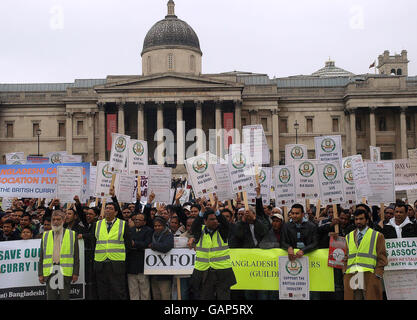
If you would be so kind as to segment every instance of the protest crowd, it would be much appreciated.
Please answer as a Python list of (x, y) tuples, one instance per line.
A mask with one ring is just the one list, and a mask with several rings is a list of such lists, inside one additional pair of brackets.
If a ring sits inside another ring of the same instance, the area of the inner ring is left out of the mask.
[[(303, 262), (314, 261), (314, 253), (325, 252), (325, 262), (314, 262), (312, 268), (319, 266), (332, 270), (325, 280), (333, 290), (312, 290), (306, 285), (307, 293), (299, 294), (298, 299), (323, 300), (382, 300), (387, 298), (384, 269), (389, 263), (389, 249), (399, 244), (385, 244), (392, 239), (417, 238), (417, 200), (412, 204), (405, 198), (395, 199), (394, 163), (377, 160), (364, 164), (360, 155), (342, 159), (340, 136), (336, 138), (321, 137), (316, 148), (317, 160), (293, 159), (286, 166), (262, 167), (263, 162), (252, 163), (252, 174), (242, 174), (252, 160), (246, 145), (231, 145), (231, 153), (223, 163), (208, 152), (186, 160), (187, 179), (172, 179), (171, 168), (148, 164), (146, 141), (131, 140), (135, 155), (143, 155), (144, 162), (126, 153), (129, 137), (114, 133), (110, 162), (97, 162), (92, 192), (86, 198), (82, 191), (82, 163), (67, 166), (57, 165), (57, 190), (53, 199), (26, 197), (14, 198), (6, 210), (0, 211), (0, 242), (25, 241), (41, 238), (37, 271), (39, 284), (47, 284), (47, 299), (69, 299), (71, 283), (77, 283), (82, 269), (85, 277), (85, 300), (275, 300), (297, 297), (294, 292), (284, 296), (283, 290), (271, 290), (264, 281), (253, 290), (231, 288), (239, 282), (231, 251), (250, 250), (260, 256), (265, 252), (279, 252), (280, 262), (286, 259), (286, 269), (289, 275), (287, 283), (280, 276), (279, 289), (291, 283), (301, 271)], [(149, 262), (145, 257), (151, 251), (161, 264), (165, 265), (164, 256), (177, 249), (187, 250), (195, 255), (192, 274), (145, 272)], [(270, 262), (275, 279), (278, 272), (277, 255)], [(64, 281), (56, 286), (54, 270), (59, 270)], [(335, 158), (320, 159), (319, 148)], [(143, 178), (148, 179), (146, 193), (142, 189)], [(300, 149), (290, 155), (308, 154)], [(265, 262), (258, 262), (256, 266), (266, 266)], [(415, 253), (404, 257), (414, 259)], [(0, 278), (5, 270), (1, 265)], [(356, 184), (349, 183), (352, 176)], [(77, 240), (83, 240), (82, 248)], [(0, 261), (4, 258), (0, 249)], [(262, 153), (262, 143), (258, 152)], [(416, 246), (417, 241), (408, 246)]]

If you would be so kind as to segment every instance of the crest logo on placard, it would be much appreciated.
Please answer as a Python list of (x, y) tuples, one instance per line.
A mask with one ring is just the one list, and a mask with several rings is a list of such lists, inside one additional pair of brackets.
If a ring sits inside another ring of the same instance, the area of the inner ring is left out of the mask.
[(311, 162), (304, 162), (300, 164), (299, 168), (299, 172), (302, 176), (307, 178), (312, 176), (313, 175), (315, 171), (314, 166)]
[(14, 163), (13, 161), (13, 165), (21, 165), (23, 164), (19, 161), (15, 161)]
[(109, 179), (112, 178), (112, 173), (109, 169), (109, 164), (105, 164), (107, 165), (103, 166), (102, 173), (104, 177)]
[(138, 156), (142, 156), (144, 153), (145, 148), (144, 147), (141, 142), (136, 142), (133, 146), (133, 152)]
[(51, 157), (51, 163), (54, 164), (58, 163), (62, 163), (62, 159), (61, 154), (57, 153), (55, 155), (54, 153)]
[(123, 137), (118, 137), (115, 143), (115, 150), (118, 152), (124, 152), (124, 151), (126, 148), (127, 142), (125, 138)]
[(343, 169), (351, 169), (352, 165), (352, 160), (351, 158), (347, 158), (343, 163)]
[(291, 177), (290, 171), (286, 168), (284, 168), (279, 171), (279, 179), (281, 183), (286, 184), (290, 181)]
[(301, 263), (296, 259), (295, 261), (290, 261), (290, 260), (287, 262), (285, 267), (287, 272), (293, 276), (297, 276), (298, 275), (302, 272), (303, 268)]
[(294, 146), (296, 147), (292, 148), (291, 152), (290, 152), (292, 159), (298, 160), (303, 159), (304, 155), (304, 152), (302, 148), (298, 146)]
[(351, 170), (347, 171), (346, 171), (344, 175), (344, 179), (346, 183), (350, 185), (354, 185), (354, 183), (353, 174)]
[(332, 181), (336, 179), (337, 175), (337, 169), (334, 165), (330, 164), (329, 164), (324, 167), (323, 172), (324, 177), (329, 181)]
[(233, 155), (232, 160), (232, 166), (236, 169), (243, 169), (246, 165), (246, 157), (240, 152)]
[(260, 184), (264, 183), (264, 182), (266, 179), (267, 178), (266, 173), (262, 168), (259, 172), (259, 182)]
[(322, 141), (321, 146), (322, 150), (327, 153), (333, 152), (334, 151), (336, 147), (336, 143), (333, 139), (329, 138), (326, 138)]
[(207, 169), (208, 168), (208, 164), (206, 160), (202, 158), (199, 158), (194, 161), (192, 165), (193, 170), (197, 173), (200, 174), (204, 173)]

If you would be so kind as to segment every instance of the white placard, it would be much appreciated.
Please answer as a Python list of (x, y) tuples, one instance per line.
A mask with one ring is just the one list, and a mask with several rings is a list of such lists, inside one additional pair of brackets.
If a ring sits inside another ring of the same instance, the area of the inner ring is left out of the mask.
[(387, 300), (417, 300), (417, 270), (400, 270), (396, 271), (385, 271), (383, 276), (385, 289), (387, 296)]
[(367, 172), (370, 185), (372, 193), (368, 198), (368, 203), (372, 205), (378, 205), (382, 203), (391, 203), (395, 202), (395, 171), (394, 162), (367, 162)]
[(70, 155), (66, 154), (68, 155), (63, 155), (62, 160), (63, 162), (61, 163), (81, 163), (82, 161), (82, 156), (80, 155)]
[(352, 166), (352, 161), (351, 157), (345, 157), (347, 158), (343, 158), (342, 164), (343, 178), (343, 186), (345, 193), (345, 202), (347, 206), (348, 207), (349, 207), (353, 206), (356, 202), (355, 182), (354, 180)]
[(285, 146), (285, 165), (292, 165), (294, 160), (303, 160), (308, 159), (308, 149), (306, 145), (300, 144), (290, 144)]
[(351, 161), (353, 177), (355, 185), (356, 200), (357, 204), (362, 202), (362, 198), (366, 198), (372, 193), (368, 178), (366, 166), (364, 164), (361, 155), (350, 156)]
[(308, 257), (297, 258), (295, 261), (290, 261), (288, 256), (279, 256), (279, 300), (310, 300), (309, 291), (309, 262)]
[(410, 190), (417, 189), (417, 173), (414, 159), (396, 159), (395, 162), (395, 190), (398, 191)]
[(341, 164), (342, 158), (342, 152), (341, 135), (333, 136), (314, 137), (315, 145), (316, 159), (320, 161), (326, 162), (339, 161)]
[(24, 152), (18, 152), (14, 153), (10, 153), (6, 154), (6, 165), (11, 165), (26, 164), (27, 162), (27, 160), (24, 155)]
[(55, 164), (59, 164), (64, 163), (63, 159), (66, 154), (67, 156), (67, 152), (65, 151), (58, 151), (56, 152), (52, 152), (45, 154), (47, 155), (45, 156), (49, 158), (49, 163)]
[(129, 143), (128, 169), (129, 174), (137, 176), (148, 176), (148, 146), (147, 141), (135, 140), (131, 139)]
[(307, 199), (315, 199), (320, 197), (320, 190), (317, 171), (317, 160), (294, 160), (295, 174), (296, 196), (296, 201), (303, 201)]
[(95, 195), (96, 182), (97, 168), (96, 166), (90, 166), (90, 180), (89, 184), (90, 188), (90, 193), (89, 193), (91, 197), (94, 197)]
[(131, 203), (133, 197), (135, 193), (135, 184), (136, 176), (131, 176), (123, 174), (117, 174), (115, 181), (115, 193), (119, 202), (126, 203)]
[[(270, 167), (260, 167), (258, 168), (259, 174), (259, 182), (261, 186), (261, 193), (262, 201), (263, 205), (269, 205), (270, 203), (271, 196), (272, 174), (272, 168)], [(251, 188), (253, 189), (249, 189), (247, 193), (248, 197), (248, 203), (254, 205), (256, 204), (256, 192), (255, 188)], [(256, 183), (256, 179), (255, 177), (255, 181)], [(255, 170), (256, 172), (256, 167)]]
[(296, 201), (295, 173), (294, 165), (288, 165), (284, 166), (276, 166), (273, 168), (274, 172), (275, 192), (275, 196), (276, 206), (287, 206), (291, 207)]
[(234, 195), (232, 191), (231, 181), (228, 164), (215, 164), (214, 166), (214, 170), (216, 175), (217, 187), (216, 194), (218, 198), (219, 201), (225, 201), (229, 200), (234, 199)]
[(231, 145), (230, 148), (231, 154), (228, 160), (229, 171), (231, 180), (232, 190), (233, 193), (248, 191), (256, 187), (256, 183), (254, 175), (254, 167), (247, 145)]
[(341, 169), (339, 161), (334, 161), (332, 162), (320, 162), (317, 164), (319, 184), (320, 188), (321, 196), (322, 205), (345, 204), (345, 194), (343, 186), (343, 173)]
[(196, 255), (195, 250), (186, 249), (173, 249), (166, 253), (157, 252), (150, 249), (145, 249), (144, 268), (144, 275), (191, 275), (193, 272)]
[(171, 199), (170, 198), (171, 193), (172, 173), (172, 168), (167, 168), (160, 166), (154, 165), (149, 166), (148, 187), (148, 192), (154, 192), (155, 196), (155, 202), (170, 204)]
[(381, 161), (380, 147), (378, 147), (370, 146), (370, 161), (373, 162), (377, 162)]
[(112, 133), (112, 144), (109, 165), (111, 172), (122, 173), (126, 170), (125, 166), (129, 155), (129, 149), (130, 137), (128, 136), (115, 133)]
[(270, 157), (269, 146), (268, 146), (263, 126), (260, 124), (257, 125), (253, 125), (243, 126), (242, 131), (243, 139), (243, 143), (249, 146), (250, 150), (250, 155), (253, 160), (254, 164), (259, 164), (257, 165), (266, 164), (270, 164)]
[(105, 161), (98, 161), (97, 164), (96, 179), (95, 192), (95, 196), (98, 197), (102, 198), (107, 197), (105, 198), (110, 197), (110, 192), (109, 194), (112, 178), (112, 173), (110, 170), (109, 166), (109, 162)]
[(196, 198), (208, 197), (208, 195), (217, 192), (217, 188), (216, 177), (213, 165), (215, 163), (217, 163), (217, 156), (211, 155), (208, 151), (195, 157), (185, 160), (185, 164), (188, 174), (188, 178), (195, 194)]
[(83, 167), (59, 166), (57, 168), (57, 178), (56, 197), (63, 203), (72, 203), (75, 196), (77, 196), (81, 199), (82, 194), (83, 182)]

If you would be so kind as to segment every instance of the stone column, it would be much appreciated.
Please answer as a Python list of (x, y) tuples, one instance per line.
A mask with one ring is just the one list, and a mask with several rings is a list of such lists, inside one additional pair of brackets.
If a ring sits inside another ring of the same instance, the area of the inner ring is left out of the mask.
[(242, 100), (233, 101), (235, 102), (235, 126), (236, 132), (234, 144), (240, 144), (242, 140), (241, 136), (242, 132)]
[(401, 106), (400, 109), (400, 133), (401, 159), (405, 159), (408, 158), (407, 141), (407, 137), (406, 118), (406, 113), (407, 107), (405, 106)]
[(99, 159), (97, 160), (104, 161), (106, 160), (106, 129), (105, 108), (105, 104), (103, 103), (99, 103), (97, 104), (99, 111), (99, 147), (98, 145)]
[(137, 102), (138, 111), (137, 120), (137, 127), (138, 133), (137, 131), (138, 140), (145, 140), (145, 130), (144, 125), (145, 127), (144, 114), (144, 102)]
[(216, 139), (216, 155), (220, 157), (224, 157), (224, 132), (222, 122), (222, 102), (220, 101), (216, 101), (215, 104), (215, 119)]
[(156, 159), (157, 164), (162, 165), (164, 164), (163, 154), (164, 150), (165, 149), (160, 146), (164, 144), (163, 137), (164, 120), (163, 115), (163, 102), (157, 102), (157, 136), (156, 134), (157, 140), (157, 145), (158, 151), (156, 154)]
[(179, 100), (176, 104), (177, 130), (177, 168), (178, 166), (182, 166), (184, 165), (185, 155), (185, 123), (183, 120), (183, 108), (184, 102)]
[(95, 158), (95, 145), (94, 141), (95, 137), (95, 124), (94, 126), (95, 120), (95, 112), (88, 112), (87, 115), (87, 128), (88, 142), (87, 146), (88, 154), (87, 158), (89, 162), (94, 162)]
[(73, 151), (73, 113), (71, 112), (67, 112), (66, 115), (66, 149), (67, 153), (71, 155)]
[(195, 101), (196, 109), (196, 119), (197, 139), (197, 155), (198, 155), (204, 152), (203, 147), (205, 144), (204, 138), (205, 140), (205, 138), (202, 131), (203, 130), (202, 113), (202, 106), (203, 102), (201, 101)]
[(350, 110), (349, 108), (350, 118), (350, 155), (356, 155), (357, 152), (356, 147), (357, 138), (356, 135), (356, 108), (351, 108)]
[(272, 141), (273, 141), (272, 145), (273, 159), (272, 164), (275, 165), (279, 165), (280, 158), (279, 141), (279, 120), (278, 115), (279, 109), (273, 109), (272, 111), (271, 109), (272, 117), (272, 129), (273, 137)]
[(125, 128), (124, 105), (125, 105), (124, 102), (121, 102), (117, 104), (118, 108), (118, 133), (124, 135), (125, 133)]
[(375, 146), (376, 148), (376, 132), (375, 115), (376, 107), (371, 107), (370, 110), (369, 118), (370, 124), (370, 146)]

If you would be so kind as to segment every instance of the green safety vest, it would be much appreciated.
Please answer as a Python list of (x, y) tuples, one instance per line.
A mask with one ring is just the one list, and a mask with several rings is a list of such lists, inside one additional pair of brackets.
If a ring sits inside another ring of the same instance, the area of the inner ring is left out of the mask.
[(215, 231), (212, 237), (204, 232), (204, 225), (202, 228), (202, 233), (199, 241), (196, 246), (196, 252), (195, 269), (201, 271), (207, 271), (210, 267), (213, 269), (226, 269), (232, 267), (230, 259), (230, 250), (228, 244), (224, 242), (218, 231)]
[[(75, 232), (71, 230), (67, 229), (63, 229), (64, 234), (62, 238), (62, 241), (60, 253), (60, 260), (59, 264), (61, 271), (62, 275), (69, 277), (73, 275), (74, 255), (74, 248), (76, 239)], [(44, 232), (42, 239), (43, 239), (43, 275), (46, 277), (51, 275), (53, 267), (53, 252), (54, 242), (52, 230)]]
[(348, 255), (347, 268), (346, 273), (366, 272), (370, 272), (374, 273), (375, 266), (377, 261), (376, 244), (377, 238), (379, 234), (378, 232), (370, 228), (369, 228), (365, 234), (358, 248), (355, 242), (354, 230), (347, 235), (346, 239), (348, 250)]
[(126, 251), (124, 241), (124, 231), (126, 222), (117, 218), (108, 234), (107, 230), (107, 224), (105, 218), (97, 222), (95, 231), (96, 239), (95, 255), (94, 260), (100, 262), (104, 261), (107, 259), (114, 261), (126, 261)]

